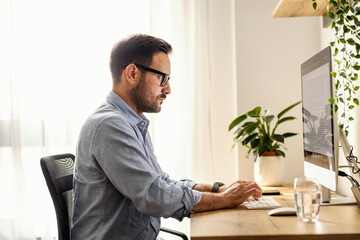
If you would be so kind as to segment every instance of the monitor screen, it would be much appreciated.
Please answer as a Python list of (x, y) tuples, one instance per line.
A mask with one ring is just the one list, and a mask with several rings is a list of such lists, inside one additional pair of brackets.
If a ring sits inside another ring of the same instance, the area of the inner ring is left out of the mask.
[(337, 175), (338, 133), (336, 119), (336, 114), (334, 114), (329, 100), (333, 95), (333, 88), (331, 72), (331, 49), (328, 47), (323, 50), (312, 57), (301, 65), (302, 99), (303, 134), (304, 154), (304, 166), (305, 176), (310, 177), (317, 177), (321, 185), (335, 191), (337, 183)]

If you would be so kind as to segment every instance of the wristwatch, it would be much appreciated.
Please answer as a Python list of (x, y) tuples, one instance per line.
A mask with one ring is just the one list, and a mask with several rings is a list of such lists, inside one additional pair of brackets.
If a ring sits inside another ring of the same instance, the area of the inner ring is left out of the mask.
[(213, 185), (211, 192), (217, 193), (220, 186), (224, 185), (224, 183), (220, 182), (215, 182)]

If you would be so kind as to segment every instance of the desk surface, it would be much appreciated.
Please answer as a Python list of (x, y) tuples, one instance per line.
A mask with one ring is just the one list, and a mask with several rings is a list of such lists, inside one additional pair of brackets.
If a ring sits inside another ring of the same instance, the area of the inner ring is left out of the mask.
[[(338, 240), (349, 239), (360, 239), (360, 207), (357, 205), (348, 205), (346, 206), (321, 206), (319, 218), (317, 222), (313, 223), (305, 223), (298, 221), (296, 216), (281, 216), (271, 217), (266, 213), (270, 210), (247, 210), (242, 206), (236, 209), (229, 209), (192, 214), (191, 219), (191, 240), (208, 239), (246, 239), (250, 240), (265, 239), (275, 239), (279, 240), (286, 239), (315, 239), (320, 240), (325, 239), (330, 240), (334, 239)], [(293, 207), (293, 193), (289, 189), (281, 188), (281, 195), (277, 195), (271, 196), (276, 200), (284, 207)]]

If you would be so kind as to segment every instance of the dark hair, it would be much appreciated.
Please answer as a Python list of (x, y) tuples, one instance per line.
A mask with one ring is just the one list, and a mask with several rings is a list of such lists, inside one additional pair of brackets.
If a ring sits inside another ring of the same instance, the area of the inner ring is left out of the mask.
[(114, 85), (120, 82), (120, 77), (124, 68), (129, 64), (134, 63), (143, 64), (141, 65), (149, 66), (152, 62), (153, 55), (156, 53), (161, 52), (168, 54), (172, 52), (172, 48), (170, 44), (163, 40), (149, 35), (141, 34), (136, 34), (128, 37), (122, 40), (115, 44), (111, 52), (110, 61), (110, 69)]

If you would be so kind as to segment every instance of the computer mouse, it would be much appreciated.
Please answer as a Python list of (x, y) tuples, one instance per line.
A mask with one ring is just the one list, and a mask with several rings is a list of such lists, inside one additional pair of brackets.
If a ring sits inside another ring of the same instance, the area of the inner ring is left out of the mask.
[(296, 209), (291, 207), (279, 207), (281, 208), (276, 208), (269, 211), (268, 214), (270, 216), (296, 216)]

